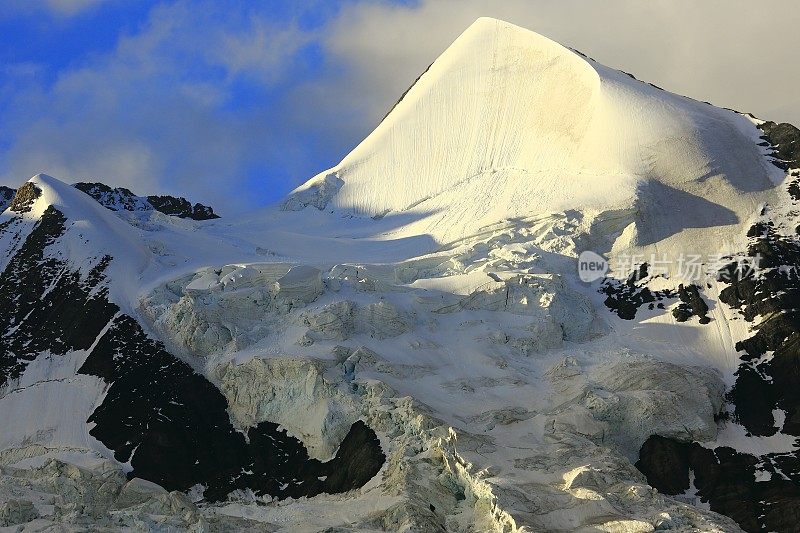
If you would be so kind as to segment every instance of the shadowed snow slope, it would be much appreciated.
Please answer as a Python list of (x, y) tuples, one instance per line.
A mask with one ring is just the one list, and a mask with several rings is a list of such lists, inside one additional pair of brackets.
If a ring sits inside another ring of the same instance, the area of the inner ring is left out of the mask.
[[(760, 199), (752, 194), (772, 187), (759, 148), (751, 141), (759, 136), (754, 125), (743, 116), (661, 90), (603, 66), (533, 32), (493, 19), (479, 18), (426, 71), (378, 127), (338, 165), (295, 190), (284, 208), (295, 209), (308, 205), (326, 206), (372, 217), (407, 211), (427, 217), (422, 229), (448, 241), (481, 226), (507, 218), (575, 209), (607, 209), (639, 203), (641, 221), (663, 206), (651, 201), (654, 187), (670, 193), (674, 217), (658, 228), (640, 227), (635, 244), (645, 244), (683, 228), (733, 224), (749, 216)], [(686, 206), (684, 212), (675, 212), (675, 203)]]

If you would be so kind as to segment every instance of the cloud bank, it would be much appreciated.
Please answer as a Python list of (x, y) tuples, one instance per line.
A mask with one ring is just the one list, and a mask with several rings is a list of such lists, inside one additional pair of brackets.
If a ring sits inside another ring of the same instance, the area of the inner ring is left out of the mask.
[[(693, 2), (686, 0), (532, 0), (427, 0), (409, 4), (351, 1), (332, 8), (324, 2), (310, 2), (276, 11), (268, 3), (181, 0), (154, 5), (140, 24), (121, 32), (113, 49), (75, 60), (53, 75), (32, 61), (3, 64), (0, 84), (0, 181), (15, 185), (40, 170), (72, 181), (98, 179), (142, 193), (182, 194), (230, 212), (274, 201), (310, 176), (334, 164), (368, 134), (407, 86), (478, 16), (493, 16), (526, 27), (671, 91), (772, 119), (800, 123), (800, 69), (795, 68), (796, 28), (800, 26), (800, 9), (793, 0), (756, 3), (740, 0)], [(97, 0), (45, 0), (37, 3), (65, 16), (94, 8)]]

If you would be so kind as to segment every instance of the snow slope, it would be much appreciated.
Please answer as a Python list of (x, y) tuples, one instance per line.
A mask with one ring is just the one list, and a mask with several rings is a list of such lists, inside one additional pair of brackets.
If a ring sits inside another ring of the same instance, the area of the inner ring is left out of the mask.
[[(55, 350), (56, 340), (27, 362), (23, 373), (0, 388), (0, 498), (14, 499), (16, 507), (0, 507), (0, 525), (28, 522), (42, 528), (63, 524), (78, 530), (87, 521), (114, 528), (406, 531), (739, 531), (735, 522), (695, 502), (703, 476), (690, 475), (691, 502), (657, 493), (634, 464), (652, 435), (765, 454), (795, 452), (791, 436), (750, 437), (739, 423), (718, 421), (741, 360), (735, 344), (751, 334), (752, 324), (721, 300), (726, 285), (712, 275), (699, 284), (708, 324), (693, 314), (680, 323), (678, 285), (692, 282), (673, 273), (633, 282), (580, 283), (575, 258), (588, 248), (608, 255), (740, 251), (762, 204), (774, 204), (786, 221), (794, 209), (755, 119), (663, 91), (598, 63), (534, 33), (497, 20), (479, 19), (438, 58), (374, 131), (339, 164), (294, 191), (282, 204), (242, 217), (203, 221), (177, 219), (155, 211), (109, 211), (80, 191), (44, 174), (30, 180), (41, 193), (27, 213), (3, 212), (0, 231), (5, 270), (51, 207), (64, 214), (65, 231), (39, 252), (83, 278), (103, 255), (111, 256), (104, 280), (91, 288), (119, 309), (82, 349)], [(213, 483), (188, 466), (198, 485), (170, 493), (153, 484), (152, 456), (128, 449), (132, 442), (168, 443), (161, 451), (179, 463), (185, 454), (202, 451), (221, 426), (237, 437), (271, 422), (278, 434), (297, 439), (310, 461), (330, 462), (359, 421), (375, 432), (385, 459), (377, 475), (352, 490), (277, 500), (290, 481), (270, 493), (253, 484), (215, 501), (203, 492)], [(631, 320), (612, 313), (600, 288), (620, 293), (648, 290), (665, 295), (637, 307)], [(207, 418), (215, 422), (201, 434), (169, 433), (183, 424)], [(116, 343), (90, 371), (83, 366), (110, 337)], [(150, 398), (164, 382), (172, 395), (147, 413)], [(192, 379), (188, 392), (169, 379), (176, 366)], [(107, 378), (116, 363), (135, 369)], [(150, 480), (125, 480), (132, 468)], [(127, 394), (140, 403), (126, 413)], [(202, 417), (191, 409), (213, 405)]]
[(751, 121), (740, 115), (663, 91), (599, 64), (537, 34), (501, 21), (485, 18), (472, 24), (429, 68), (376, 129), (336, 166), (298, 188), (285, 206), (294, 209), (305, 203), (302, 198), (326, 183), (327, 207), (365, 216), (407, 216), (407, 233), (428, 233), (445, 242), (467, 235), (480, 227), (502, 220), (574, 209), (589, 212), (638, 207), (636, 244), (649, 244), (687, 228), (736, 225), (749, 218), (771, 186), (769, 169), (753, 140), (759, 135)]

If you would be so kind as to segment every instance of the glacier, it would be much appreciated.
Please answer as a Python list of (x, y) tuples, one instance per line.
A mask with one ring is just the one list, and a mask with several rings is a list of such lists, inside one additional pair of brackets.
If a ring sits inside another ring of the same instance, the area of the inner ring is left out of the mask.
[[(464, 32), (413, 85), (371, 134), (338, 164), (300, 186), (277, 205), (239, 216), (212, 218), (204, 205), (195, 217), (144, 206), (144, 198), (92, 183), (76, 188), (50, 176), (36, 175), (13, 194), (0, 214), (2, 351), (0, 361), (0, 525), (30, 530), (345, 531), (604, 531), (608, 532), (790, 530), (799, 496), (793, 366), (795, 273), (800, 132), (664, 91), (527, 30), (483, 17)], [(642, 268), (638, 277), (580, 282), (576, 258), (587, 249), (614, 258), (715, 254), (730, 261), (761, 252), (773, 259), (764, 277), (732, 282), (706, 262), (701, 283), (671, 266)]]

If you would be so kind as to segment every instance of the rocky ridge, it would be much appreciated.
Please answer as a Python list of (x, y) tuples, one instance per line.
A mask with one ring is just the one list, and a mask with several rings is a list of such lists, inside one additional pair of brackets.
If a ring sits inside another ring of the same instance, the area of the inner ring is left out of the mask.
[[(220, 218), (214, 213), (213, 208), (197, 203), (193, 205), (184, 198), (165, 195), (153, 195), (145, 197), (137, 196), (128, 189), (123, 187), (113, 188), (98, 182), (79, 182), (74, 184), (74, 187), (90, 196), (103, 206), (113, 211), (158, 211), (167, 215), (196, 220), (206, 220)], [(18, 190), (4, 186), (0, 186), (0, 212), (9, 207)]]
[[(422, 75), (372, 135), (339, 165), (298, 189), (278, 208), (221, 224), (182, 223), (164, 216), (130, 216), (143, 200), (111, 189), (96, 193), (118, 212), (47, 176), (36, 176), (0, 217), (1, 279), (12, 291), (0, 304), (10, 348), (2, 354), (4, 382), (0, 392), (0, 516), (3, 523), (32, 528), (366, 531), (727, 531), (791, 527), (795, 468), (793, 378), (794, 210), (777, 192), (795, 143), (784, 136), (795, 130), (668, 94), (510, 24), (482, 19)], [(690, 280), (648, 264), (633, 277), (582, 284), (575, 273), (576, 258), (585, 249), (615, 257), (726, 239), (775, 259), (763, 276)], [(432, 147), (435, 158), (421, 157), (418, 146)], [(759, 140), (769, 130), (782, 137)]]

